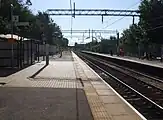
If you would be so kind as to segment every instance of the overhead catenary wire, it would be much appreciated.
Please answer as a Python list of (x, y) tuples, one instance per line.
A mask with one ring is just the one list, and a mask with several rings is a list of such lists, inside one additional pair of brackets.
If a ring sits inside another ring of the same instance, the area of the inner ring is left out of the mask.
[[(103, 28), (104, 29), (105, 29), (114, 24), (125, 18), (125, 16), (122, 17), (116, 20), (110, 24)], [(133, 4), (127, 8), (125, 9), (130, 9), (140, 3), (142, 1), (139, 1)], [(111, 17), (108, 21), (112, 19)]]
[[(118, 19), (117, 20), (110, 24), (105, 27), (106, 28), (116, 23), (125, 18), (126, 17), (122, 17)], [(161, 19), (163, 18), (163, 16), (161, 16), (151, 19), (147, 20), (150, 22)], [(162, 28), (163, 26), (160, 26), (146, 30), (149, 31), (154, 30), (160, 28)], [(128, 7), (127, 9), (129, 9)], [(137, 4), (138, 4), (138, 3), (137, 2)], [(135, 5), (136, 5), (136, 4), (135, 3)]]
[(151, 31), (161, 28), (163, 28), (163, 25), (159, 26), (157, 26), (157, 27), (146, 30), (147, 31)]
[(148, 22), (152, 22), (160, 19), (163, 19), (163, 16), (161, 16), (151, 19), (149, 19)]
[(125, 18), (125, 17), (126, 16), (122, 17), (113, 22), (105, 27), (104, 29), (105, 29), (114, 24)]

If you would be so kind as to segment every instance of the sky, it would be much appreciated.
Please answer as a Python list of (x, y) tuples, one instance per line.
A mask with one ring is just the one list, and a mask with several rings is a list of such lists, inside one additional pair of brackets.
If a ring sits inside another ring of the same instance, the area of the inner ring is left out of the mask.
[[(51, 16), (51, 17), (54, 21), (54, 22), (58, 24), (62, 30), (71, 30), (71, 26), (73, 30), (97, 30), (116, 30), (120, 32), (120, 33), (125, 29), (129, 27), (132, 23), (132, 17), (125, 17), (117, 22), (115, 22), (115, 21), (123, 17), (119, 17), (109, 16), (104, 17), (104, 21), (102, 24), (101, 20), (102, 21), (100, 16), (95, 17), (89, 16), (76, 16), (75, 19), (73, 17), (73, 22), (71, 22), (71, 16)], [(76, 9), (122, 9), (130, 9), (137, 10), (141, 0), (95, 0), (72, 0), (72, 4), (74, 1), (76, 4)], [(48, 9), (59, 9), (70, 8), (70, 0), (31, 0), (32, 4), (33, 5), (29, 8), (34, 12), (32, 13), (36, 13), (39, 11), (45, 11)], [(63, 32), (63, 35), (69, 39), (69, 45), (73, 45), (75, 42), (82, 43), (88, 42), (91, 40), (84, 40), (83, 38), (83, 34), (72, 34), (73, 37), (71, 39), (71, 34), (64, 34)], [(110, 35), (107, 34), (106, 36), (106, 34), (101, 36), (108, 38)], [(87, 33), (84, 37), (88, 37)], [(136, 18), (136, 23), (138, 20), (138, 18)], [(112, 24), (114, 22), (116, 23)]]

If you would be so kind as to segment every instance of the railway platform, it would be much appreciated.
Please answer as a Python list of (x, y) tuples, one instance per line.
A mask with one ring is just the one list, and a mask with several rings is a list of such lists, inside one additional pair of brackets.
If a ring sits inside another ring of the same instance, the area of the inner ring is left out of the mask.
[(137, 72), (146, 74), (147, 76), (154, 77), (161, 79), (162, 79), (163, 76), (162, 71), (163, 67), (163, 63), (156, 61), (152, 61), (142, 60), (130, 57), (127, 58), (125, 57), (111, 56), (107, 54), (98, 53), (94, 52), (87, 51), (83, 51), (81, 52), (89, 55), (94, 56), (95, 56), (99, 58), (101, 58), (111, 63), (113, 63), (119, 66), (124, 67), (131, 70), (137, 71)]
[(125, 56), (123, 57), (119, 57), (122, 59), (130, 60), (138, 62), (147, 64), (152, 66), (153, 65), (157, 66), (155, 67), (159, 67), (163, 68), (163, 62), (162, 62), (159, 60), (150, 60), (144, 59), (140, 59), (136, 57)]
[(45, 62), (38, 63), (19, 72), (2, 79), (4, 85), (0, 87), (0, 112), (1, 120), (6, 120), (10, 119), (15, 120), (74, 120), (147, 120), (127, 102), (109, 85), (104, 81), (83, 61), (73, 52), (64, 51), (61, 58), (55, 56), (50, 58), (50, 64), (47, 66), (45, 66)]
[(149, 60), (143, 59), (145, 60), (134, 57), (126, 56), (119, 56), (115, 55), (111, 56), (110, 54), (105, 54), (92, 52), (84, 51), (85, 52), (86, 52), (99, 55), (104, 56), (115, 59), (126, 61), (140, 64), (145, 65), (152, 66), (158, 68), (163, 68), (163, 62), (161, 62), (157, 60)]

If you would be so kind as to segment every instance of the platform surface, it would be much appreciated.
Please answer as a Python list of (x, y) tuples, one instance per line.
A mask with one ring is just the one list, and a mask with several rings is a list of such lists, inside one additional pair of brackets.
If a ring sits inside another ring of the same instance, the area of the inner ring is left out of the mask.
[[(125, 56), (123, 57), (118, 56), (114, 55), (112, 56), (108, 54), (97, 53), (93, 52), (88, 52), (90, 53), (97, 54), (105, 56), (112, 58), (123, 60), (137, 63), (151, 66), (161, 68), (163, 68), (163, 62), (157, 61), (152, 60), (154, 61), (152, 61), (144, 59), (144, 60), (134, 57)], [(89, 51), (84, 51), (87, 52)]]
[(63, 52), (63, 56), (61, 58), (51, 57), (50, 60), (50, 65), (46, 66), (42, 71), (33, 78), (30, 78), (30, 76), (42, 68), (45, 64), (44, 62), (37, 64), (19, 72), (12, 75), (4, 79), (9, 81), (4, 86), (0, 87), (0, 112), (1, 120), (38, 120), (142, 120), (142, 118), (129, 106), (123, 101), (111, 87), (103, 82), (100, 77), (91, 70), (78, 56), (73, 53), (69, 52)]
[[(143, 64), (145, 64), (151, 66), (163, 68), (163, 62), (158, 61), (160, 60), (155, 61), (157, 60), (148, 60), (144, 59), (144, 60), (134, 57), (126, 56), (122, 57), (118, 57), (118, 58), (131, 61), (133, 62), (137, 62)], [(116, 57), (117, 57), (117, 56), (116, 55)]]
[(102, 81), (99, 77), (92, 69), (88, 67), (88, 65), (77, 56), (74, 54), (73, 54), (75, 61), (75, 63), (77, 67), (77, 71), (79, 71), (79, 74), (77, 74), (77, 77), (82, 78), (83, 83), (84, 85), (84, 89), (87, 96), (88, 101), (90, 106), (95, 120), (141, 120), (146, 119), (142, 116), (136, 111), (128, 104), (126, 104), (127, 102), (119, 96), (119, 94), (110, 86)]

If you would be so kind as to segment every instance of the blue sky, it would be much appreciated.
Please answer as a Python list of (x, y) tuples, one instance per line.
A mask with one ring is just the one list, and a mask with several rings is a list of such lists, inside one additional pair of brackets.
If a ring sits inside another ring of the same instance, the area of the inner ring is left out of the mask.
[[(100, 15), (99, 17), (79, 16), (81, 17), (77, 16), (75, 17), (77, 18), (73, 19), (72, 27), (74, 30), (77, 29), (87, 30), (90, 29), (101, 29), (108, 30), (106, 29), (113, 30), (117, 30), (121, 32), (122, 32), (123, 29), (128, 28), (131, 23), (132, 25), (132, 18), (130, 17), (126, 17), (118, 22), (117, 22), (114, 24), (111, 23), (122, 17), (111, 17), (113, 16), (104, 17), (104, 23), (102, 24)], [(76, 3), (76, 8), (80, 9), (81, 8), (90, 8), (90, 9), (94, 8), (101, 9), (99, 8), (106, 9), (128, 9), (126, 8), (134, 9), (138, 9), (138, 8), (140, 1), (140, 0), (97, 0), (73, 0), (71, 1)], [(31, 0), (31, 1), (33, 5), (29, 8), (35, 13), (37, 13), (37, 11), (45, 11), (48, 9), (49, 9), (56, 8), (54, 9), (60, 8), (58, 9), (66, 8), (70, 8), (70, 1), (68, 0)], [(63, 30), (71, 29), (71, 17), (66, 16), (51, 16), (53, 19), (61, 28)], [(69, 44), (72, 45), (76, 42), (80, 43), (82, 40), (83, 42), (82, 38), (83, 35), (80, 35), (81, 37), (77, 38), (69, 38), (70, 42)], [(63, 35), (67, 37), (72, 36), (69, 34), (65, 34)], [(78, 35), (80, 34), (72, 34), (75, 36), (80, 36)], [(103, 35), (106, 36), (107, 38), (107, 35)], [(107, 28), (105, 27), (108, 26)], [(87, 42), (89, 41), (84, 41)]]

